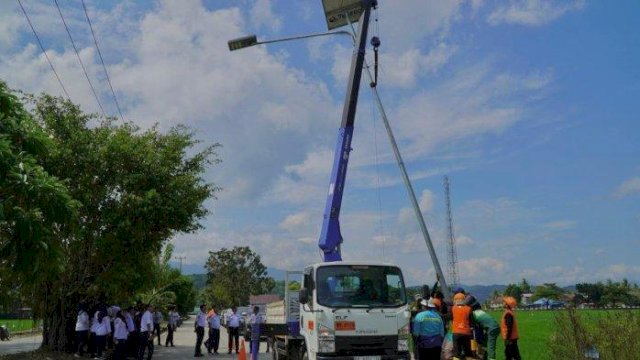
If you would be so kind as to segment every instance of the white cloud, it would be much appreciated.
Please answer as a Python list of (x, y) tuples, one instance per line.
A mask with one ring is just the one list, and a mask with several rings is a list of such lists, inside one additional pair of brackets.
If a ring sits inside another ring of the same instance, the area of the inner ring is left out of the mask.
[(564, 0), (560, 1), (554, 0), (531, 0), (517, 1), (511, 0), (508, 5), (503, 5), (494, 10), (488, 17), (487, 20), (491, 25), (508, 24), (515, 24), (529, 26), (538, 26), (546, 24), (560, 17), (568, 12), (582, 9), (585, 4), (585, 0)]
[(640, 194), (640, 177), (635, 177), (629, 179), (625, 181), (616, 188), (613, 193), (614, 198), (620, 199), (637, 194)]
[(473, 258), (460, 260), (458, 263), (458, 268), (461, 282), (467, 284), (492, 284), (499, 283), (505, 276), (505, 272), (508, 271), (508, 265), (502, 260), (490, 257), (484, 257), (482, 258)]
[(558, 221), (549, 222), (543, 225), (543, 227), (550, 230), (561, 231), (568, 230), (576, 227), (576, 223), (575, 221), (567, 220), (560, 220)]
[(304, 229), (308, 228), (311, 219), (310, 218), (311, 214), (307, 212), (301, 212), (289, 215), (280, 223), (279, 228), (289, 231), (295, 231), (300, 229)]
[(251, 16), (252, 22), (254, 26), (258, 27), (262, 26), (268, 29), (272, 32), (277, 32), (281, 29), (282, 25), (282, 21), (281, 17), (277, 16), (273, 13), (271, 0), (257, 0), (251, 10)]

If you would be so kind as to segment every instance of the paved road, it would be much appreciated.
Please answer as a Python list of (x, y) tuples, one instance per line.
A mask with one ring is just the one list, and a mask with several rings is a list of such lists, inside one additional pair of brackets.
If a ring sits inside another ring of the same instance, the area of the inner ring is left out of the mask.
[(40, 347), (42, 340), (42, 335), (36, 335), (38, 336), (16, 337), (13, 338), (9, 341), (0, 341), (0, 355), (7, 354), (12, 354), (22, 352), (31, 351), (36, 349)]
[[(161, 347), (157, 346), (157, 338), (153, 359), (162, 360), (170, 360), (194, 359), (196, 335), (193, 329), (193, 320), (186, 320), (183, 324), (174, 334), (174, 341), (175, 347)], [(209, 358), (216, 359), (234, 360), (239, 357), (234, 353), (228, 355), (228, 339), (227, 332), (221, 328), (219, 354), (213, 355), (207, 354), (206, 349), (203, 344), (202, 351), (205, 356), (203, 359)], [(271, 354), (265, 353), (266, 345), (263, 341), (260, 348), (261, 351), (260, 360), (271, 360)], [(247, 354), (247, 360), (250, 360), (249, 349), (249, 343), (246, 341), (245, 346)], [(209, 334), (205, 331), (205, 342)], [(162, 334), (163, 344), (165, 339), (165, 334)]]
[[(157, 337), (155, 340), (155, 349), (153, 359), (162, 360), (170, 360), (194, 359), (196, 335), (193, 329), (193, 319), (189, 319), (184, 321), (183, 325), (174, 333), (174, 347), (157, 346)], [(29, 351), (37, 349), (41, 343), (41, 336), (31, 336), (33, 337), (14, 338), (6, 343), (6, 341), (0, 342), (0, 355), (5, 354), (11, 354)], [(205, 358), (231, 360), (235, 360), (239, 357), (234, 353), (228, 355), (228, 338), (226, 330), (221, 329), (220, 340), (219, 354), (215, 355), (209, 355), (203, 345), (202, 350)], [(271, 360), (271, 354), (265, 354), (266, 344), (262, 343), (260, 348), (261, 352), (260, 360)], [(249, 352), (249, 344), (248, 341), (245, 345), (248, 360), (250, 359)], [(163, 345), (166, 338), (166, 333), (162, 333), (161, 339)], [(209, 333), (205, 333), (205, 341)]]

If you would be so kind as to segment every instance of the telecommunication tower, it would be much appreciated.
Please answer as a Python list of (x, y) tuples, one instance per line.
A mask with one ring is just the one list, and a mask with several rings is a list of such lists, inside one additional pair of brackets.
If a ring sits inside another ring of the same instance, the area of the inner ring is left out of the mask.
[(449, 235), (447, 250), (448, 258), (448, 273), (450, 281), (450, 286), (454, 287), (459, 284), (459, 278), (457, 266), (457, 253), (453, 225), (452, 213), (451, 208), (450, 185), (449, 179), (446, 174), (444, 177), (444, 184), (447, 218), (448, 235)]

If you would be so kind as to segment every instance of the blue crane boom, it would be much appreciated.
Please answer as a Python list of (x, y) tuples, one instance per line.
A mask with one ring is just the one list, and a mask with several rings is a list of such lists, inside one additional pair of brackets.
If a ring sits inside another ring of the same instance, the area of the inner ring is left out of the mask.
[(352, 58), (349, 80), (342, 116), (342, 122), (338, 134), (330, 183), (324, 213), (323, 223), (318, 245), (323, 252), (325, 262), (341, 261), (341, 246), (343, 239), (340, 228), (339, 218), (343, 195), (353, 134), (355, 117), (361, 80), (366, 48), (368, 28), (371, 11), (377, 4), (377, 0), (363, 0), (364, 10), (360, 17), (355, 49)]

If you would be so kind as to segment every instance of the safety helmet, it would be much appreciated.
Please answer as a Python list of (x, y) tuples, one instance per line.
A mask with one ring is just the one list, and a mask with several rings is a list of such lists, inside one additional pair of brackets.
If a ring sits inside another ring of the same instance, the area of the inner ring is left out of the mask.
[(465, 292), (463, 288), (461, 287), (456, 287), (453, 291), (454, 294), (460, 293), (465, 294)]
[(453, 299), (455, 304), (458, 305), (464, 305), (466, 296), (462, 293), (456, 293)]
[(517, 303), (516, 299), (510, 296), (508, 296), (503, 298), (503, 301), (506, 306), (511, 309), (515, 309), (517, 305)]

